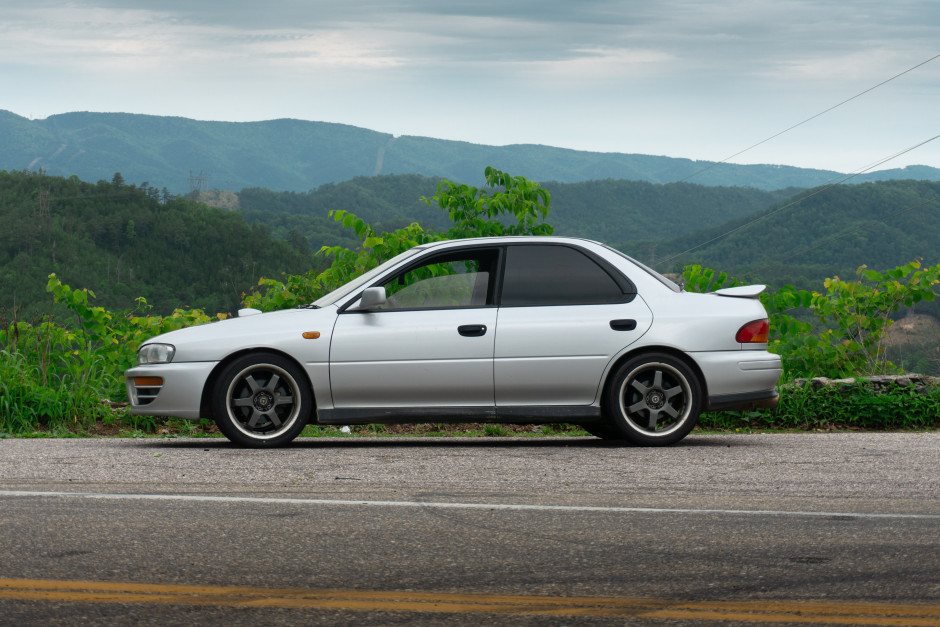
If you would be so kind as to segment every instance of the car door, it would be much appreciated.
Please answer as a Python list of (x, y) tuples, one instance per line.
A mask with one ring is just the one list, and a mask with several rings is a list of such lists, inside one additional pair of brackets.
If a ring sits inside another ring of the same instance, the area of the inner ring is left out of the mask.
[(497, 408), (536, 406), (581, 406), (593, 404), (597, 396), (601, 377), (612, 358), (643, 335), (652, 323), (652, 314), (628, 280), (603, 261), (574, 246), (559, 244), (517, 244), (507, 249), (494, 352), (495, 395)]
[(493, 356), (496, 316), (494, 288), (500, 250), (491, 247), (455, 253), (441, 253), (421, 259), (379, 284), (386, 289), (387, 302), (380, 308), (369, 311), (355, 311), (353, 307), (339, 314), (332, 335), (330, 354), (330, 378), (334, 406), (338, 409), (359, 408), (392, 408), (469, 407), (492, 408), (494, 404), (493, 375)]

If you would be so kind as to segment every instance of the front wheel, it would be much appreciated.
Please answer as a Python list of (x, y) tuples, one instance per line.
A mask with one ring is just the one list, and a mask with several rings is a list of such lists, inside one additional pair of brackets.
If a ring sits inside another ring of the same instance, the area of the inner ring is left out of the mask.
[(683, 362), (669, 354), (652, 353), (634, 357), (622, 365), (611, 379), (606, 392), (606, 405), (610, 429), (622, 438), (635, 444), (649, 446), (668, 445), (680, 441), (694, 428), (701, 410), (702, 397), (701, 386), (694, 372)]
[(221, 432), (235, 444), (256, 448), (275, 447), (290, 442), (301, 432), (308, 421), (312, 406), (312, 394), (301, 371), (293, 362), (282, 356), (271, 353), (255, 353), (242, 356), (224, 368), (212, 392), (212, 406), (214, 418)]

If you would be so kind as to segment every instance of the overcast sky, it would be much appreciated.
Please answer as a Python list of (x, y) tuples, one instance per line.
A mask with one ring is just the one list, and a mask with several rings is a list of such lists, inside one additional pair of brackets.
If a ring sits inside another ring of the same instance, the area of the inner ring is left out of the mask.
[[(642, 153), (718, 161), (845, 100), (940, 53), (940, 1), (934, 0), (499, 0), (158, 0), (0, 0), (0, 108), (34, 119), (71, 111), (124, 112), (181, 116), (205, 120), (248, 121), (288, 118), (343, 123), (385, 132), (493, 144), (532, 143), (603, 152)], [(936, 59), (782, 136), (730, 160), (736, 163), (766, 163), (856, 171), (940, 134), (940, 59)], [(918, 164), (940, 167), (940, 140), (936, 140), (878, 168)]]

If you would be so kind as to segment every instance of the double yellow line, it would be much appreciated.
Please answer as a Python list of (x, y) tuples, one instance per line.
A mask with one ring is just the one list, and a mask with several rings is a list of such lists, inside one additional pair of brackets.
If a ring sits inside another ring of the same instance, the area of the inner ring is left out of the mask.
[(474, 594), (426, 592), (296, 589), (146, 584), (137, 583), (0, 578), (0, 599), (95, 603), (202, 605), (422, 613), (553, 615), (558, 616), (634, 617), (649, 619), (672, 619), (696, 621), (722, 621), (812, 623), (816, 624), (930, 626), (940, 625), (940, 605), (904, 605), (900, 604), (799, 601), (710, 601), (703, 602), (656, 599), (630, 599), (615, 597), (561, 597), (526, 595)]

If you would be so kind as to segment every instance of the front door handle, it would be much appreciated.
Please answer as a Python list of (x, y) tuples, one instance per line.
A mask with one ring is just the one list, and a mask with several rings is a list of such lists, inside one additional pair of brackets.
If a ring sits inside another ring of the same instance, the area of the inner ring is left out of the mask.
[(458, 333), (463, 336), (468, 337), (480, 337), (486, 334), (487, 329), (486, 325), (480, 324), (472, 324), (470, 325), (464, 325), (458, 326)]
[(612, 330), (619, 331), (631, 331), (636, 329), (637, 325), (636, 320), (630, 319), (619, 319), (615, 320), (610, 320), (610, 326)]

